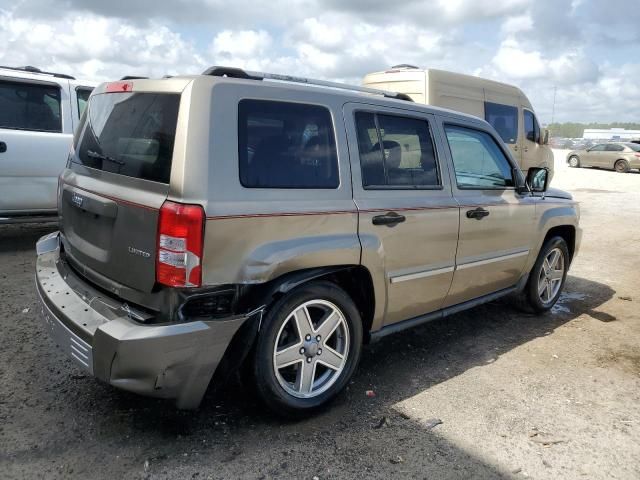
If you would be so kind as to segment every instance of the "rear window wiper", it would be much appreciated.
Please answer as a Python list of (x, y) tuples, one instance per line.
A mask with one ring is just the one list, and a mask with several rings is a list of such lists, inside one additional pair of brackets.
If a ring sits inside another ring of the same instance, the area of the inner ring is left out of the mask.
[(88, 149), (86, 153), (88, 157), (95, 159), (112, 162), (122, 166), (125, 165), (125, 162), (114, 158)]

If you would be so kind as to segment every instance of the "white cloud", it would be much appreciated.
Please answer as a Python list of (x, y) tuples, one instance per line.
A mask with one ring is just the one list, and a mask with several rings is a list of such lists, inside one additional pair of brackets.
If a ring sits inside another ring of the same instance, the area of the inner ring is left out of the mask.
[(492, 18), (502, 16), (506, 14), (516, 14), (529, 6), (532, 2), (529, 0), (503, 0), (499, 1), (491, 0), (438, 0), (438, 4), (441, 10), (449, 20), (458, 21), (473, 18), (477, 19), (482, 18)]
[[(158, 77), (166, 74), (197, 73), (214, 64), (358, 83), (366, 73), (401, 63), (472, 73), (521, 86), (545, 121), (549, 119), (554, 86), (558, 87), (556, 118), (569, 120), (638, 119), (640, 100), (635, 80), (640, 77), (640, 61), (634, 56), (640, 46), (640, 9), (627, 9), (630, 0), (608, 0), (607, 4), (594, 0), (444, 0), (433, 1), (409, 0), (394, 3), (387, 0), (272, 0), (268, 1), (178, 0), (158, 3), (153, 0), (128, 0), (126, 9), (113, 2), (91, 0), (0, 0), (0, 64), (35, 66), (93, 80), (102, 80), (137, 74)], [(607, 15), (607, 10), (624, 11), (624, 15)]]
[(525, 80), (542, 80), (552, 81), (556, 84), (565, 85), (583, 84), (597, 81), (600, 74), (599, 67), (581, 51), (568, 51), (555, 57), (550, 57), (537, 50), (526, 50), (521, 43), (510, 36), (501, 43), (489, 66), (479, 69), (477, 73), (481, 75), (488, 75), (506, 80), (520, 81)]
[(507, 36), (511, 36), (516, 33), (525, 32), (531, 31), (533, 27), (533, 21), (530, 15), (526, 14), (524, 15), (520, 15), (507, 18), (503, 23), (501, 27), (501, 31), (503, 35)]
[(257, 31), (249, 30), (236, 31), (228, 30), (224, 30), (215, 36), (211, 46), (211, 52), (216, 58), (239, 59), (250, 59), (257, 56), (263, 56), (272, 44), (272, 39), (268, 32), (261, 30)]
[(539, 51), (526, 51), (514, 38), (509, 38), (502, 43), (492, 61), (492, 63), (497, 69), (500, 74), (512, 79), (535, 78), (544, 77), (548, 71), (548, 66)]
[(205, 64), (202, 57), (191, 44), (165, 26), (153, 23), (144, 29), (118, 20), (92, 15), (72, 15), (47, 23), (16, 18), (10, 13), (0, 11), (0, 43), (3, 47), (2, 64), (15, 65), (34, 65), (46, 70), (59, 71), (90, 80), (105, 80), (133, 74), (159, 76), (181, 72), (195, 73), (201, 71)]
[(570, 85), (575, 84), (582, 84), (597, 81), (600, 75), (600, 70), (596, 64), (581, 53), (570, 52), (553, 59), (549, 61), (548, 66), (554, 81), (558, 84)]

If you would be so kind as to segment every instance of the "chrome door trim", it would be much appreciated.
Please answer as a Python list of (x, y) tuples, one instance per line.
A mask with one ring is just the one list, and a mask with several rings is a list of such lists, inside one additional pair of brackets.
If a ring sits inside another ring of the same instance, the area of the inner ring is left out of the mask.
[(525, 256), (529, 254), (529, 249), (518, 252), (502, 255), (481, 260), (463, 263), (456, 266), (456, 270), (461, 270), (478, 266), (480, 266), (497, 262)]
[(412, 280), (429, 277), (441, 274), (453, 272), (456, 268), (453, 266), (446, 267), (428, 270), (407, 274), (403, 275), (399, 275), (390, 277), (390, 282), (393, 284), (402, 282)]

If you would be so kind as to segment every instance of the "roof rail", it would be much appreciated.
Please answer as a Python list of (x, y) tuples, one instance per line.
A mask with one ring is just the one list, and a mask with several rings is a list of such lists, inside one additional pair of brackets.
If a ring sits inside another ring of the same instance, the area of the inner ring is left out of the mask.
[(143, 79), (147, 79), (150, 77), (142, 76), (131, 76), (127, 75), (120, 78), (120, 81), (128, 80)]
[(43, 71), (36, 67), (30, 66), (14, 67), (4, 66), (0, 66), (0, 68), (8, 69), (13, 70), (46, 75), (50, 75), (58, 78), (62, 78), (71, 80), (75, 80), (75, 77), (65, 74)]
[(414, 65), (408, 64), (399, 64), (391, 67), (392, 69), (401, 68), (415, 69), (419, 69), (419, 67)]
[(203, 72), (203, 75), (222, 76), (251, 80), (273, 80), (287, 82), (298, 83), (359, 92), (377, 95), (381, 95), (385, 97), (414, 102), (407, 94), (364, 87), (354, 86), (346, 84), (328, 81), (270, 73), (250, 71), (246, 71), (240, 68), (219, 66), (213, 66)]

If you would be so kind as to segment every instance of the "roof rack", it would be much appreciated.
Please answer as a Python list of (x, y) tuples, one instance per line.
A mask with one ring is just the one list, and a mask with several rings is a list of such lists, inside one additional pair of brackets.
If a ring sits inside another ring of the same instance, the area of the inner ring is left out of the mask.
[(143, 79), (147, 79), (150, 77), (142, 76), (131, 76), (127, 75), (120, 78), (120, 81), (129, 80)]
[(407, 101), (414, 101), (406, 94), (402, 93), (349, 85), (340, 83), (294, 76), (252, 71), (247, 71), (239, 68), (219, 66), (212, 66), (203, 72), (203, 75), (221, 76), (251, 80), (274, 80), (279, 81), (305, 84), (359, 92), (377, 95), (381, 95), (388, 98), (392, 98)]
[(75, 80), (75, 77), (65, 74), (43, 71), (36, 67), (30, 66), (14, 67), (4, 66), (0, 66), (0, 68), (26, 72), (53, 76), (57, 78), (62, 78), (71, 80)]

